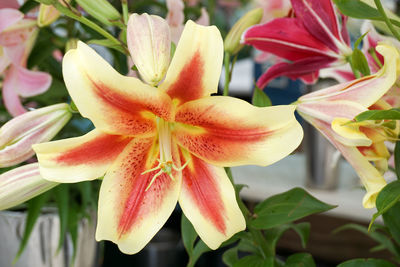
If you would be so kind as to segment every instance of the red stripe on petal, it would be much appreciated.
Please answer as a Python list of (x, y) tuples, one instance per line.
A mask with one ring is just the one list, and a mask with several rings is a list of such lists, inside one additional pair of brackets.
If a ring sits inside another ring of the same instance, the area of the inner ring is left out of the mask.
[(72, 164), (88, 163), (89, 162), (97, 163), (102, 162), (106, 162), (110, 159), (114, 159), (126, 146), (132, 139), (123, 136), (113, 135), (102, 135), (85, 143), (80, 146), (67, 151), (55, 159), (56, 162), (67, 165)]
[(184, 102), (200, 98), (203, 96), (204, 90), (202, 89), (203, 85), (202, 80), (204, 72), (204, 62), (199, 52), (196, 52), (190, 60), (182, 69), (178, 76), (178, 80), (173, 83), (167, 90), (168, 94), (173, 98), (179, 99), (181, 103)]
[(212, 172), (202, 160), (192, 155), (190, 163), (182, 172), (183, 178), (182, 182), (183, 182), (182, 186), (188, 190), (193, 201), (198, 207), (203, 216), (209, 219), (219, 232), (225, 234), (226, 230), (225, 218), (224, 217), (225, 212), (222, 199), (220, 198), (221, 194), (216, 181), (214, 181)]

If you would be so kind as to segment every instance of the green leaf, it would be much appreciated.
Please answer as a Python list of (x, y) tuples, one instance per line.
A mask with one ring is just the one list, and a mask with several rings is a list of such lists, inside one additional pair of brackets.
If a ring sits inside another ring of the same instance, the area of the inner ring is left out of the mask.
[(308, 241), (310, 230), (310, 224), (306, 222), (302, 222), (302, 223), (295, 224), (291, 223), (282, 225), (274, 228), (269, 229), (265, 234), (268, 243), (275, 249), (276, 245), (277, 244), (279, 240), (285, 232), (291, 229), (293, 229), (300, 237), (303, 248), (305, 248), (306, 245)]
[(254, 90), (252, 100), (253, 105), (259, 107), (267, 107), (272, 105), (270, 98), (263, 92), (263, 90), (256, 87)]
[(327, 204), (318, 200), (309, 194), (302, 188), (295, 188), (288, 191), (271, 197), (265, 200), (256, 206), (254, 211), (256, 218), (251, 223), (252, 226), (259, 229), (267, 229), (300, 219), (309, 215), (326, 211), (334, 208), (334, 206)]
[(284, 266), (287, 267), (314, 267), (316, 266), (314, 261), (311, 255), (307, 253), (297, 253), (288, 257)]
[(72, 205), (69, 209), (68, 220), (68, 231), (71, 237), (73, 247), (73, 251), (72, 258), (71, 266), (74, 266), (77, 251), (78, 231), (78, 221), (79, 219), (77, 211), (79, 210), (79, 206), (77, 205)]
[(357, 0), (334, 0), (335, 4), (339, 8), (340, 12), (347, 16), (355, 18), (364, 19), (376, 20), (381, 18), (381, 16), (378, 10), (366, 4), (361, 1)]
[(51, 190), (46, 192), (34, 198), (27, 202), (27, 215), (25, 227), (22, 239), (20, 244), (19, 249), (14, 259), (13, 263), (16, 263), (23, 252), (25, 248), (33, 229), (36, 222), (41, 212), (42, 207), (45, 205), (49, 198)]
[(360, 49), (356, 48), (353, 50), (351, 62), (354, 69), (358, 71), (364, 76), (370, 75), (370, 71), (367, 60), (366, 59), (364, 55), (361, 51)]
[(193, 226), (183, 213), (182, 214), (181, 221), (181, 225), (182, 239), (184, 246), (188, 254), (189, 258), (192, 256), (193, 252), (193, 247), (198, 235), (197, 234)]
[(397, 141), (395, 146), (394, 155), (395, 171), (396, 175), (398, 180), (400, 180), (400, 141)]
[(390, 120), (388, 119), (396, 120), (400, 120), (400, 109), (396, 108), (392, 108), (394, 109), (384, 110), (369, 110), (361, 113), (354, 118), (358, 122), (368, 120)]
[(19, 10), (25, 14), (29, 12), (31, 10), (39, 5), (39, 3), (33, 0), (29, 0), (25, 2), (19, 9)]
[(400, 220), (399, 216), (400, 212), (400, 204), (398, 201), (394, 206), (387, 210), (387, 212), (382, 215), (384, 222), (384, 223), (387, 227), (388, 228), (391, 235), (397, 243), (399, 246), (400, 244)]
[(59, 216), (60, 220), (60, 237), (57, 252), (61, 249), (64, 243), (65, 238), (67, 231), (68, 221), (69, 203), (69, 185), (67, 184), (61, 184), (55, 188), (55, 198), (58, 209)]
[(193, 250), (192, 256), (193, 257), (189, 258), (189, 262), (187, 265), (187, 267), (193, 267), (202, 254), (211, 250), (202, 240), (199, 240), (196, 244)]
[(88, 41), (88, 44), (94, 44), (102, 46), (109, 48), (114, 49), (124, 54), (125, 54), (125, 49), (121, 46), (123, 45), (117, 45), (113, 42), (108, 39), (93, 39)]
[(353, 259), (340, 264), (336, 267), (394, 267), (396, 266), (392, 263), (384, 260), (378, 259)]
[(383, 246), (388, 250), (394, 255), (397, 255), (398, 253), (396, 248), (389, 237), (382, 233), (377, 231), (368, 231), (368, 228), (360, 225), (354, 224), (347, 224), (343, 226), (336, 229), (335, 229), (334, 233), (337, 233), (341, 231), (348, 230), (355, 230), (368, 236)]
[(236, 246), (225, 251), (222, 257), (223, 262), (229, 267), (233, 267), (235, 263), (239, 261), (238, 254), (238, 249)]
[(87, 215), (88, 211), (93, 209), (95, 204), (93, 201), (93, 194), (92, 189), (93, 191), (92, 185), (90, 181), (87, 181), (83, 182), (77, 183), (78, 188), (80, 192), (82, 200), (81, 211), (82, 213)]
[(233, 267), (273, 267), (274, 265), (274, 260), (273, 258), (269, 259), (263, 259), (262, 257), (255, 255), (250, 255), (240, 259), (240, 260), (233, 265)]
[(368, 33), (368, 31), (362, 35), (358, 38), (354, 44), (354, 48), (358, 48), (361, 42)]
[(371, 227), (374, 222), (378, 217), (386, 212), (399, 201), (400, 197), (400, 181), (398, 180), (397, 180), (393, 182), (386, 185), (380, 192), (376, 200), (376, 207), (378, 211), (374, 214), (371, 220), (369, 228)]

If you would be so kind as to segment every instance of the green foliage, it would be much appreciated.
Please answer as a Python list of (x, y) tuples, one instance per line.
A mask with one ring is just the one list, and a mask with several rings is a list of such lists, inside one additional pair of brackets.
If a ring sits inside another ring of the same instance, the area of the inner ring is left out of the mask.
[(309, 194), (302, 188), (295, 188), (288, 191), (271, 197), (265, 200), (256, 206), (254, 215), (255, 219), (251, 223), (252, 226), (258, 229), (267, 229), (300, 219), (309, 215), (326, 211), (335, 207), (318, 200)]
[(394, 109), (382, 110), (369, 110), (361, 113), (355, 117), (355, 121), (359, 122), (367, 120), (400, 120), (400, 109), (398, 108), (392, 108)]
[(352, 259), (354, 260), (347, 261), (338, 265), (337, 267), (395, 267), (395, 265), (394, 264), (384, 260), (378, 259)]
[(316, 266), (314, 261), (311, 255), (307, 253), (296, 253), (298, 254), (294, 254), (288, 257), (285, 263), (284, 267), (314, 267)]
[(370, 75), (370, 71), (367, 60), (361, 50), (357, 48), (356, 47), (353, 51), (351, 58), (351, 66), (353, 70), (353, 72), (358, 72), (362, 74), (362, 76), (365, 76)]
[(252, 100), (253, 105), (259, 107), (267, 107), (272, 105), (270, 98), (263, 92), (263, 90), (256, 87), (254, 90)]
[(374, 230), (378, 228), (371, 228), (371, 231), (368, 230), (368, 228), (360, 225), (354, 224), (347, 224), (343, 226), (338, 228), (333, 232), (336, 233), (346, 230), (354, 230), (364, 234), (368, 236), (378, 243), (378, 245), (370, 250), (373, 251), (378, 251), (386, 249), (394, 255), (398, 255), (398, 249), (394, 243), (393, 245), (393, 243), (389, 237), (387, 237), (385, 233), (378, 231)]
[(400, 141), (397, 141), (395, 145), (394, 155), (395, 171), (396, 175), (398, 180), (400, 180)]
[(386, 185), (380, 192), (376, 200), (376, 205), (377, 211), (373, 216), (370, 224), (370, 228), (371, 226), (378, 217), (386, 212), (399, 201), (400, 197), (400, 181), (398, 180)]
[(360, 19), (379, 20), (381, 19), (381, 16), (378, 10), (366, 4), (359, 0), (334, 0), (334, 2), (339, 9), (341, 13), (342, 13), (347, 16)]
[(55, 198), (58, 209), (59, 216), (60, 220), (60, 237), (58, 247), (58, 251), (61, 249), (64, 243), (65, 238), (67, 231), (68, 224), (69, 218), (68, 220), (69, 206), (69, 188), (67, 184), (59, 184), (55, 189)]

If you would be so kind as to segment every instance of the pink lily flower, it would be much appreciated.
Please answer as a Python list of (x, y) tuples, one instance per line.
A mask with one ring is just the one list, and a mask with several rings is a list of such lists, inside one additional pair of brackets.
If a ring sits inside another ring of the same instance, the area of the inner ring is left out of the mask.
[[(184, 4), (183, 0), (167, 0), (166, 2), (168, 10), (167, 17), (166, 15), (166, 20), (169, 26), (171, 33), (171, 38), (173, 43), (177, 44), (184, 28), (184, 23), (185, 19), (184, 14)], [(205, 8), (201, 8), (201, 15), (195, 23), (205, 26), (209, 26), (209, 17), (207, 12)]]
[(351, 121), (355, 116), (369, 109), (386, 109), (392, 107), (381, 99), (392, 86), (396, 80), (399, 61), (399, 54), (396, 48), (386, 45), (378, 45), (376, 49), (384, 58), (385, 64), (378, 72), (370, 76), (366, 76), (359, 79), (337, 85), (299, 97), (297, 109), (300, 115), (320, 131), (342, 154), (357, 172), (367, 192), (363, 200), (364, 207), (371, 208), (375, 206), (375, 202), (378, 192), (387, 184), (382, 175), (387, 169), (387, 161), (390, 155), (383, 141), (396, 139), (399, 131), (398, 124), (394, 130), (374, 121), (367, 121), (356, 123)]
[(41, 177), (38, 163), (33, 163), (31, 164), (25, 165), (11, 170), (0, 175), (0, 210), (11, 208), (24, 202), (49, 190), (60, 183), (51, 182), (46, 180)]
[(32, 148), (33, 144), (50, 141), (63, 127), (68, 122), (72, 115), (67, 104), (57, 104), (42, 108), (41, 108), (25, 113), (10, 120), (0, 128), (0, 167), (9, 167), (23, 162), (29, 159), (35, 154)]
[(286, 76), (292, 79), (300, 79), (307, 83), (314, 83), (318, 78), (319, 69), (346, 64), (346, 58), (353, 52), (349, 46), (349, 37), (346, 27), (346, 17), (342, 16), (342, 24), (340, 28), (336, 12), (331, 1), (332, 0), (291, 0), (295, 17), (277, 18), (265, 24), (252, 26), (243, 34), (243, 43), (253, 46), (262, 51), (273, 54), (291, 62), (281, 62), (272, 66), (258, 79), (257, 84), (258, 88), (264, 88), (269, 81), (279, 76)]
[(290, 1), (291, 0), (271, 0), (267, 1), (263, 0), (256, 0), (256, 6), (259, 7), (263, 8), (264, 12), (264, 14), (261, 23), (265, 23), (272, 20), (273, 19), (287, 16), (292, 7)]
[[(63, 58), (63, 74), (69, 93), (83, 116), (91, 119), (96, 128), (84, 136), (34, 145), (39, 161), (42, 176), (51, 181), (67, 183), (103, 178), (99, 198), (98, 220), (96, 240), (110, 240), (117, 243), (122, 252), (132, 254), (141, 250), (165, 223), (178, 202), (187, 218), (191, 221), (199, 236), (210, 248), (215, 249), (224, 241), (245, 228), (245, 220), (236, 202), (234, 189), (222, 166), (234, 166), (246, 164), (268, 165), (286, 156), (298, 146), (302, 138), (302, 129), (294, 117), (294, 106), (278, 106), (263, 108), (254, 107), (246, 102), (235, 98), (210, 95), (216, 93), (223, 59), (223, 40), (216, 27), (205, 27), (188, 20), (185, 27), (163, 81), (156, 88), (144, 83), (138, 79), (121, 75), (116, 71), (90, 47), (80, 41), (76, 50), (70, 50)], [(165, 51), (164, 47), (143, 45), (141, 52), (151, 58), (160, 51)], [(144, 27), (141, 23), (128, 23), (128, 33), (136, 27)], [(164, 44), (164, 36), (155, 35), (154, 44)], [(145, 14), (143, 18), (151, 20), (152, 16)], [(136, 54), (129, 45), (130, 54)]]
[(2, 74), (4, 78), (2, 91), (4, 104), (11, 115), (16, 116), (26, 112), (26, 110), (21, 103), (19, 96), (24, 97), (31, 97), (45, 92), (49, 87), (51, 83), (51, 76), (43, 72), (28, 70), (26, 67), (28, 56), (32, 48), (38, 31), (35, 20), (26, 18), (24, 19), (24, 14), (15, 9), (8, 8), (0, 9), (0, 75)]

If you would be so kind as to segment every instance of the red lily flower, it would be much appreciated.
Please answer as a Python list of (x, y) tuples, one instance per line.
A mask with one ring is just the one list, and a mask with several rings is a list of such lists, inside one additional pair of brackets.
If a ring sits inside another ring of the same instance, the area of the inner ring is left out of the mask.
[(344, 64), (346, 63), (346, 57), (352, 53), (349, 43), (349, 36), (345, 25), (347, 17), (341, 16), (342, 24), (340, 28), (337, 14), (330, 0), (291, 0), (292, 5), (295, 17), (277, 18), (265, 24), (253, 26), (246, 31), (243, 36), (243, 42), (263, 51), (268, 52), (290, 61), (276, 64), (271, 67), (258, 79), (257, 84), (259, 88), (265, 87), (268, 82), (274, 78), (285, 75), (292, 79), (300, 78), (307, 83), (312, 83), (316, 81), (320, 69)]

